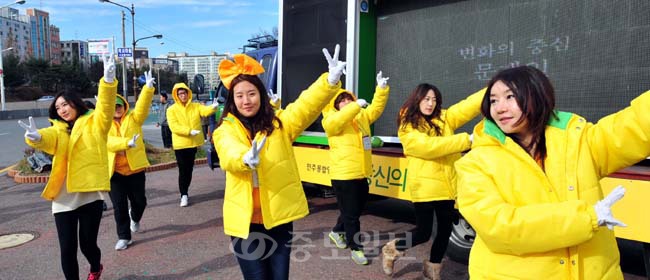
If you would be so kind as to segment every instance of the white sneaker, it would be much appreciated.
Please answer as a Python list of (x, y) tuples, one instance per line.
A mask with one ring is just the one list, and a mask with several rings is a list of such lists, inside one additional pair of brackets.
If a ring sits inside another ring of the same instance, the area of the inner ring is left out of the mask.
[(132, 240), (120, 239), (119, 239), (116, 244), (115, 246), (115, 250), (123, 250), (127, 249), (128, 245), (130, 245), (134, 242)]
[(180, 203), (180, 207), (184, 207), (188, 206), (188, 196), (186, 195), (182, 195), (181, 198)]
[(130, 230), (135, 233), (136, 231), (137, 233), (140, 229), (140, 225), (139, 222), (136, 222), (132, 220), (130, 222)]
[(136, 222), (132, 220), (132, 213), (131, 209), (129, 209), (130, 225), (130, 230), (133, 232), (138, 232), (140, 228), (139, 222)]

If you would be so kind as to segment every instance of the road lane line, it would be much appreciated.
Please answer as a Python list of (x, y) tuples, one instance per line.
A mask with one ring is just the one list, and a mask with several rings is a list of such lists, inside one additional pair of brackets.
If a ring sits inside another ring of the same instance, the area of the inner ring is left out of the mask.
[(12, 168), (16, 166), (16, 164), (15, 164), (13, 165), (12, 165), (1, 170), (0, 169), (0, 174), (2, 174)]

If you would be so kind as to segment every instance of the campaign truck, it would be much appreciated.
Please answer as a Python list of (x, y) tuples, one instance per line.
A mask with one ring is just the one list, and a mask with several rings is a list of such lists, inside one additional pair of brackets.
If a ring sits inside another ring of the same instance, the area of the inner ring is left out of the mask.
[[(631, 100), (650, 88), (650, 58), (647, 47), (650, 43), (650, 26), (647, 5), (644, 1), (556, 1), (540, 0), (518, 1), (447, 1), (285, 0), (280, 2), (277, 93), (281, 94), (283, 106), (291, 102), (320, 74), (328, 70), (321, 50), (327, 47), (331, 52), (336, 44), (341, 45), (341, 60), (347, 61), (347, 74), (342, 78), (343, 86), (370, 102), (375, 88), (375, 76), (380, 69), (390, 80), (391, 93), (384, 113), (374, 125), (372, 134), (381, 137), (385, 146), (373, 149), (373, 173), (370, 179), (370, 192), (376, 195), (409, 201), (409, 186), (404, 183), (408, 173), (406, 161), (397, 134), (396, 120), (399, 108), (415, 86), (424, 82), (434, 84), (442, 91), (444, 109), (486, 86), (490, 78), (499, 70), (522, 65), (533, 65), (548, 75), (556, 90), (556, 108), (576, 113), (594, 122), (629, 105)], [(647, 253), (650, 240), (650, 225), (644, 213), (650, 213), (650, 204), (643, 201), (650, 197), (650, 161), (645, 160), (630, 168), (624, 169), (602, 180), (603, 192), (608, 193), (615, 185), (623, 185), (627, 190), (625, 198), (613, 207), (614, 216), (625, 222), (627, 227), (615, 227), (617, 238), (643, 243)], [(304, 183), (330, 186), (328, 144), (319, 119), (297, 140), (294, 147), (301, 178)], [(475, 235), (470, 225), (461, 218), (454, 228), (447, 253), (454, 260), (466, 260)], [(479, 118), (458, 130), (470, 133)]]

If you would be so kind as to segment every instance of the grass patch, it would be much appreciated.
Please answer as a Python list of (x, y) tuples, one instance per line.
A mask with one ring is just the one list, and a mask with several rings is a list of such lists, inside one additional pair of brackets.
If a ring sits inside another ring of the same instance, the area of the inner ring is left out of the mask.
[(145, 149), (147, 156), (148, 161), (153, 165), (163, 163), (172, 162), (176, 161), (175, 154), (172, 149), (167, 149), (155, 147), (149, 143), (145, 143)]
[(15, 169), (19, 171), (21, 174), (26, 175), (49, 175), (50, 171), (45, 171), (41, 173), (39, 173), (33, 170), (30, 166), (28, 162), (26, 157), (22, 159), (16, 164)]

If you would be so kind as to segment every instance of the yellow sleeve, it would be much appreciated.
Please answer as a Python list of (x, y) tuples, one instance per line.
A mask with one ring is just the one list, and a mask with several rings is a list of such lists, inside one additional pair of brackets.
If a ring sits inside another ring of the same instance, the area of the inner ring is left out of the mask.
[(58, 130), (53, 126), (45, 128), (39, 129), (38, 131), (42, 138), (38, 142), (32, 141), (25, 137), (25, 143), (31, 147), (35, 149), (40, 150), (50, 155), (54, 155), (58, 145)]
[(192, 129), (191, 127), (186, 126), (181, 123), (177, 115), (177, 114), (181, 114), (177, 109), (179, 105), (175, 104), (168, 108), (166, 113), (167, 115), (167, 119), (169, 127), (172, 133), (183, 136), (189, 136)]
[(331, 86), (327, 80), (328, 73), (323, 73), (309, 88), (303, 91), (297, 99), (283, 110), (278, 110), (277, 115), (281, 120), (292, 141), (294, 141), (307, 127), (313, 123), (320, 114), (323, 109), (340, 88), (341, 84), (340, 81), (337, 85)]
[(383, 89), (377, 85), (375, 91), (372, 101), (368, 107), (362, 110), (362, 114), (369, 120), (369, 124), (374, 123), (382, 114), (386, 106), (390, 90), (389, 86)]
[(237, 136), (239, 132), (235, 129), (233, 125), (226, 122), (231, 122), (234, 120), (227, 120), (232, 117), (226, 117), (221, 125), (216, 129), (214, 131), (213, 139), (216, 151), (219, 156), (220, 165), (223, 170), (229, 172), (235, 172), (252, 171), (243, 161), (244, 154), (251, 148), (251, 144), (243, 143)]
[(593, 207), (580, 200), (576, 200), (553, 203), (535, 204), (516, 206), (503, 200), (499, 192), (509, 190), (507, 185), (498, 186), (493, 178), (499, 174), (489, 174), (483, 171), (483, 166), (495, 163), (485, 159), (475, 161), (472, 154), (479, 150), (472, 150), (454, 165), (458, 175), (458, 195), (457, 202), (462, 215), (471, 225), (490, 250), (496, 253), (505, 254), (520, 255), (545, 252), (577, 245), (591, 239), (597, 227)]
[(341, 134), (345, 126), (349, 126), (353, 120), (362, 109), (356, 102), (347, 106), (338, 111), (334, 110), (327, 112), (323, 114), (323, 118), (321, 122), (324, 130), (328, 136), (333, 136)]
[(107, 146), (107, 150), (110, 152), (117, 152), (121, 151), (129, 149), (128, 148), (128, 142), (131, 138), (126, 138), (115, 136), (110, 136), (108, 137)]
[(404, 154), (407, 156), (411, 156), (427, 160), (431, 160), (448, 155), (462, 152), (468, 150), (472, 144), (469, 140), (469, 134), (465, 133), (461, 133), (448, 136), (430, 136), (425, 133), (415, 129), (410, 124), (405, 127), (400, 127), (398, 131), (398, 136), (403, 147)]
[(454, 131), (468, 122), (480, 114), (480, 109), (483, 98), (486, 92), (486, 88), (484, 88), (474, 93), (465, 99), (453, 105), (446, 110), (446, 117), (445, 121)]
[(131, 112), (133, 120), (137, 126), (142, 126), (149, 114), (151, 106), (153, 99), (153, 95), (155, 91), (155, 88), (150, 88), (145, 85), (142, 89), (133, 111)]
[(200, 116), (205, 117), (211, 116), (213, 114), (218, 110), (218, 106), (217, 108), (213, 108), (212, 106), (208, 105), (201, 105), (199, 108), (199, 112)]
[(586, 123), (585, 126), (588, 145), (595, 163), (598, 166), (601, 178), (618, 170), (633, 165), (642, 160), (650, 155), (650, 115), (648, 112), (650, 108), (650, 91), (647, 91), (632, 101), (630, 106), (616, 113), (607, 116), (603, 118), (594, 125)]
[(106, 83), (102, 77), (100, 80), (98, 91), (96, 106), (94, 111), (93, 116), (94, 127), (98, 128), (102, 134), (107, 135), (111, 127), (115, 110), (115, 105), (117, 90), (118, 80), (116, 79), (111, 83)]

